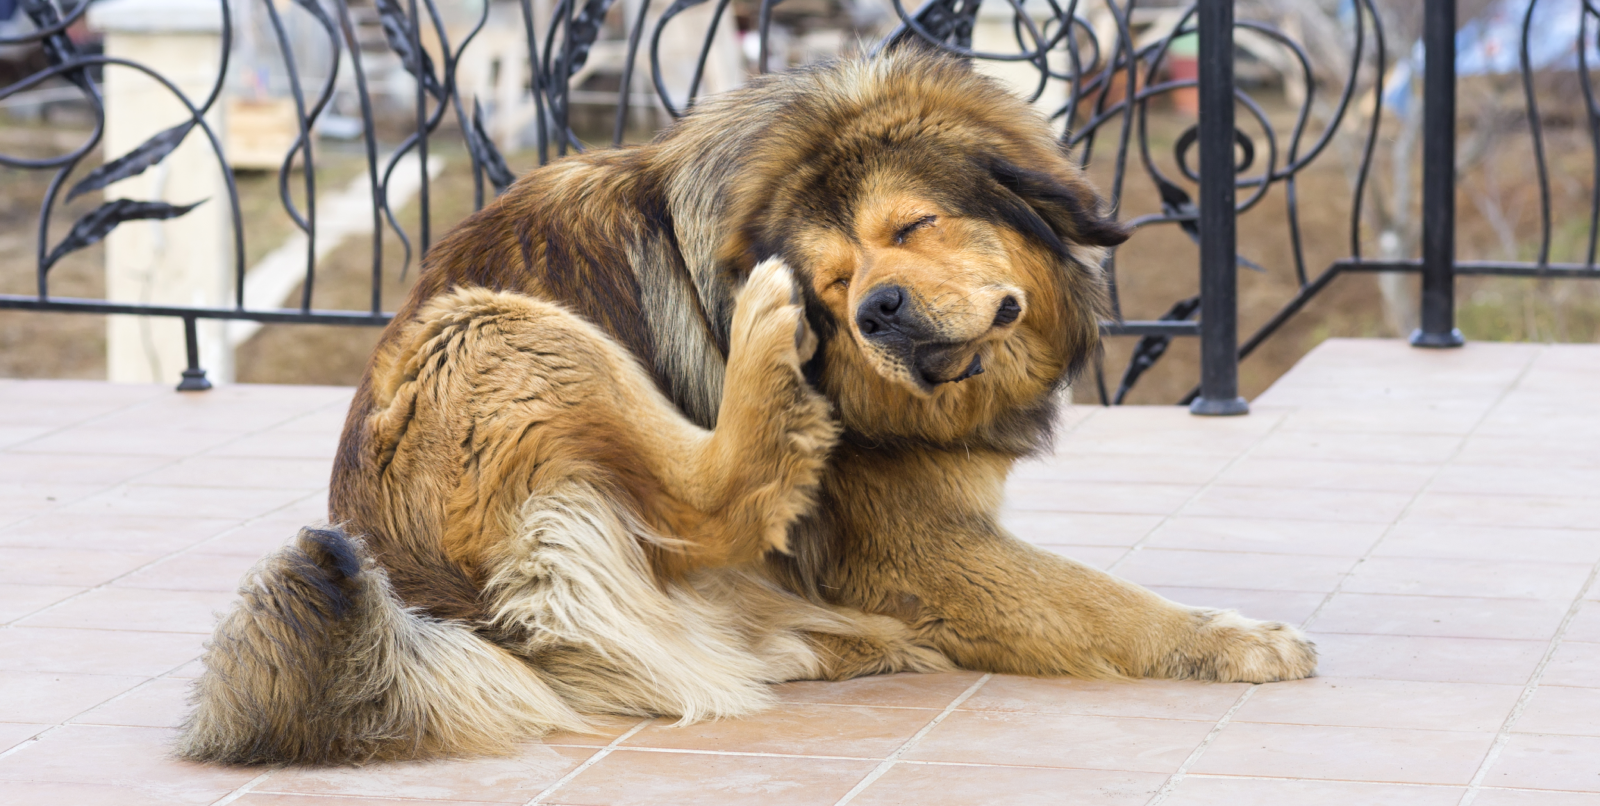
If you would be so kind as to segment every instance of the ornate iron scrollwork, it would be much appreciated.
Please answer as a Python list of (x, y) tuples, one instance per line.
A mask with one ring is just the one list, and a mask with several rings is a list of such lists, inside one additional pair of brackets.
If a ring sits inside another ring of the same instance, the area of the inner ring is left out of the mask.
[[(489, 20), (489, 2), (460, 42), (452, 45), (436, 0), (371, 0), (384, 42), (416, 84), (409, 131), (386, 157), (379, 154), (375, 105), (349, 1), (297, 0), (290, 6), (259, 0), (282, 58), (297, 130), (279, 171), (279, 202), (307, 239), (305, 275), (297, 311), (246, 310), (244, 296), (244, 238), (238, 193), (230, 172), (224, 170), (226, 197), (207, 202), (227, 206), (232, 225), (234, 304), (209, 309), (50, 298), (49, 270), (63, 255), (103, 238), (122, 222), (180, 217), (203, 200), (170, 203), (113, 198), (77, 220), (59, 241), (50, 240), (58, 205), (159, 166), (189, 137), (202, 136), (219, 163), (227, 165), (218, 136), (206, 119), (223, 92), (233, 46), (234, 0), (218, 0), (222, 26), (219, 73), (205, 98), (195, 102), (165, 77), (134, 61), (80, 51), (67, 33), (89, 10), (81, 1), (64, 13), (55, 0), (21, 0), (34, 31), (0, 40), (0, 45), (32, 44), (44, 54), (45, 68), (0, 88), (0, 101), (55, 81), (77, 90), (94, 119), (86, 141), (60, 155), (40, 159), (0, 154), (0, 165), (54, 173), (39, 207), (36, 249), (37, 294), (0, 296), (0, 307), (89, 312), (142, 312), (172, 316), (294, 322), (385, 323), (381, 289), (384, 273), (398, 270), (384, 255), (381, 222), (399, 238), (403, 253), (398, 272), (409, 271), (415, 244), (425, 251), (432, 237), (427, 154), (430, 140), (451, 114), (465, 139), (479, 207), (515, 179), (494, 140), (480, 98), (463, 98), (457, 79), (461, 58)], [(1181, 9), (1156, 37), (1136, 35), (1134, 19), (1143, 9), (1133, 0), (1008, 0), (928, 0), (912, 11), (903, 0), (892, 0), (894, 27), (870, 50), (917, 45), (1033, 70), (1026, 93), (1038, 101), (1053, 86), (1060, 90), (1059, 105), (1047, 112), (1061, 129), (1061, 146), (1082, 163), (1111, 160), (1109, 194), (1115, 206), (1138, 169), (1160, 194), (1160, 211), (1126, 220), (1134, 230), (1169, 224), (1200, 240), (1198, 186), (1202, 178), (1189, 160), (1197, 129), (1184, 131), (1172, 146), (1169, 174), (1152, 153), (1150, 103), (1198, 84), (1194, 78), (1170, 78), (1167, 69), (1175, 41), (1200, 33), (1195, 3)], [(1283, 50), (1283, 67), (1305, 90), (1286, 133), (1242, 87), (1233, 91), (1241, 115), (1233, 180), (1239, 193), (1235, 215), (1247, 214), (1276, 186), (1284, 188), (1291, 266), (1267, 268), (1239, 255), (1242, 269), (1292, 271), (1300, 292), (1239, 348), (1245, 356), (1339, 274), (1354, 271), (1417, 271), (1416, 261), (1381, 261), (1363, 257), (1363, 218), (1384, 104), (1389, 55), (1375, 0), (1352, 0), (1347, 16), (1348, 66), (1342, 76), (1319, 76), (1308, 49), (1280, 29), (1261, 21), (1238, 20), (1233, 31)], [(573, 80), (595, 56), (597, 43), (619, 15), (624, 46), (612, 144), (622, 143), (641, 48), (647, 49), (650, 85), (664, 112), (677, 117), (691, 107), (705, 82), (708, 59), (733, 0), (717, 0), (702, 31), (684, 31), (683, 13), (707, 0), (675, 0), (652, 16), (652, 0), (638, 0), (625, 16), (614, 14), (613, 0), (555, 0), (548, 19), (536, 19), (533, 0), (516, 0), (526, 44), (536, 149), (540, 162), (586, 146), (572, 126)], [(300, 199), (290, 192), (291, 163), (315, 164), (313, 131), (338, 91), (338, 70), (352, 70), (374, 216), (371, 304), (366, 311), (314, 311), (317, 225), (316, 171), (302, 170)], [(1551, 264), (1551, 192), (1528, 43), (1538, 0), (1526, 0), (1519, 57), (1540, 193), (1541, 233), (1537, 260), (1527, 264), (1461, 264), (1459, 271), (1599, 277), (1595, 265), (1600, 219), (1600, 104), (1591, 85), (1591, 46), (1600, 30), (1600, 3), (1578, 0), (1575, 32), (1578, 75), (1596, 161), (1585, 264)], [(1299, 174), (1324, 155), (1337, 132), (1357, 128), (1361, 140), (1351, 199), (1348, 257), (1316, 272), (1309, 267), (1302, 235)], [(87, 172), (60, 195), (104, 134), (104, 102), (93, 71), (101, 69), (142, 72), (180, 102), (189, 117)], [(1184, 298), (1156, 321), (1108, 321), (1106, 333), (1141, 338), (1115, 396), (1117, 402), (1163, 354), (1172, 337), (1194, 335), (1196, 299)], [(303, 14), (334, 56), (321, 86), (305, 87), (284, 17)], [(408, 233), (390, 205), (388, 188), (404, 158), (420, 156), (419, 226)], [(670, 87), (662, 65), (662, 44), (670, 26), (672, 37), (694, 36), (698, 51), (686, 86)], [(766, 70), (775, 0), (756, 0), (757, 70)], [(977, 35), (992, 10), (1009, 15), (1009, 49), (995, 51)], [(1313, 103), (1332, 86), (1337, 95), (1314, 123)], [(1113, 255), (1105, 266), (1114, 286), (1121, 267)]]

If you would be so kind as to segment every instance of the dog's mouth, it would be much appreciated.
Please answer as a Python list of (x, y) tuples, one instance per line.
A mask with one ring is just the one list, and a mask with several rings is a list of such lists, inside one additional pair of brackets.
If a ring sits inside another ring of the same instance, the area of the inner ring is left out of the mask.
[(928, 344), (916, 350), (911, 374), (923, 391), (931, 391), (937, 386), (965, 381), (984, 372), (982, 353), (973, 349), (973, 345), (969, 343)]

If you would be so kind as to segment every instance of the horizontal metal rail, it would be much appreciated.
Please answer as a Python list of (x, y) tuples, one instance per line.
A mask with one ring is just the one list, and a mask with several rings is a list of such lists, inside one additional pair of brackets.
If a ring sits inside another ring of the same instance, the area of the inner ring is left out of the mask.
[[(299, 311), (294, 309), (260, 310), (153, 305), (140, 303), (121, 303), (98, 300), (55, 297), (43, 300), (31, 296), (0, 295), (0, 309), (7, 309), (116, 315), (132, 315), (251, 321), (266, 324), (309, 324), (363, 326), (385, 326), (393, 319), (393, 313), (371, 314), (332, 310)], [(1199, 334), (1198, 322), (1126, 321), (1122, 322), (1103, 322), (1100, 328), (1102, 334), (1112, 336), (1195, 336)]]
[(1099, 328), (1103, 336), (1137, 336), (1141, 337), (1160, 336), (1201, 336), (1200, 322), (1192, 321), (1125, 321), (1121, 322), (1103, 322)]
[(366, 326), (383, 326), (393, 319), (393, 313), (368, 313), (333, 310), (301, 310), (295, 309), (259, 310), (160, 305), (141, 303), (124, 303), (101, 300), (53, 297), (43, 300), (30, 296), (0, 295), (0, 309), (111, 315), (126, 315), (250, 321), (266, 324), (304, 324)]

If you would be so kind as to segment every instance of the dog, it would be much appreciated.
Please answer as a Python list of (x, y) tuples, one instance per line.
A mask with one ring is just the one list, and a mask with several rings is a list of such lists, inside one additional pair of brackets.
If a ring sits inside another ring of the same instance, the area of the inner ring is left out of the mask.
[(1061, 390), (1096, 349), (1106, 294), (1102, 253), (1128, 237), (1034, 111), (963, 61), (905, 47), (885, 55), (772, 75), (705, 102), (648, 145), (572, 156), (530, 173), (440, 241), (369, 363), (344, 427), (330, 490), (330, 528), (307, 529), (252, 571), (209, 646), (176, 752), (191, 759), (237, 763), (348, 763), (499, 752), (550, 730), (585, 730), (591, 714), (672, 715), (686, 721), (751, 714), (770, 703), (769, 682), (960, 668), (1029, 675), (1267, 682), (1312, 675), (1316, 651), (1294, 627), (1174, 603), (1121, 579), (1013, 539), (997, 522), (1008, 468), (1048, 445)]

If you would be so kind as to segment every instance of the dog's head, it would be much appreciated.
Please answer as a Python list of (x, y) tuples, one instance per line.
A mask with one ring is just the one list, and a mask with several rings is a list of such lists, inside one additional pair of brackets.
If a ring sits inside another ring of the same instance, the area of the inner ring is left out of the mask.
[(738, 266), (773, 254), (786, 259), (803, 279), (810, 317), (824, 343), (810, 369), (814, 382), (835, 401), (846, 428), (868, 438), (957, 442), (974, 438), (1020, 450), (1033, 446), (1052, 409), (1051, 395), (1097, 347), (1105, 284), (1099, 268), (1102, 249), (1125, 241), (1127, 231), (1101, 216), (1099, 197), (1059, 149), (1045, 121), (1022, 102), (961, 62), (918, 52), (902, 52), (876, 61), (843, 63), (779, 80), (789, 84), (782, 111), (767, 125), (751, 164), (764, 181), (744, 184), (725, 258)]

